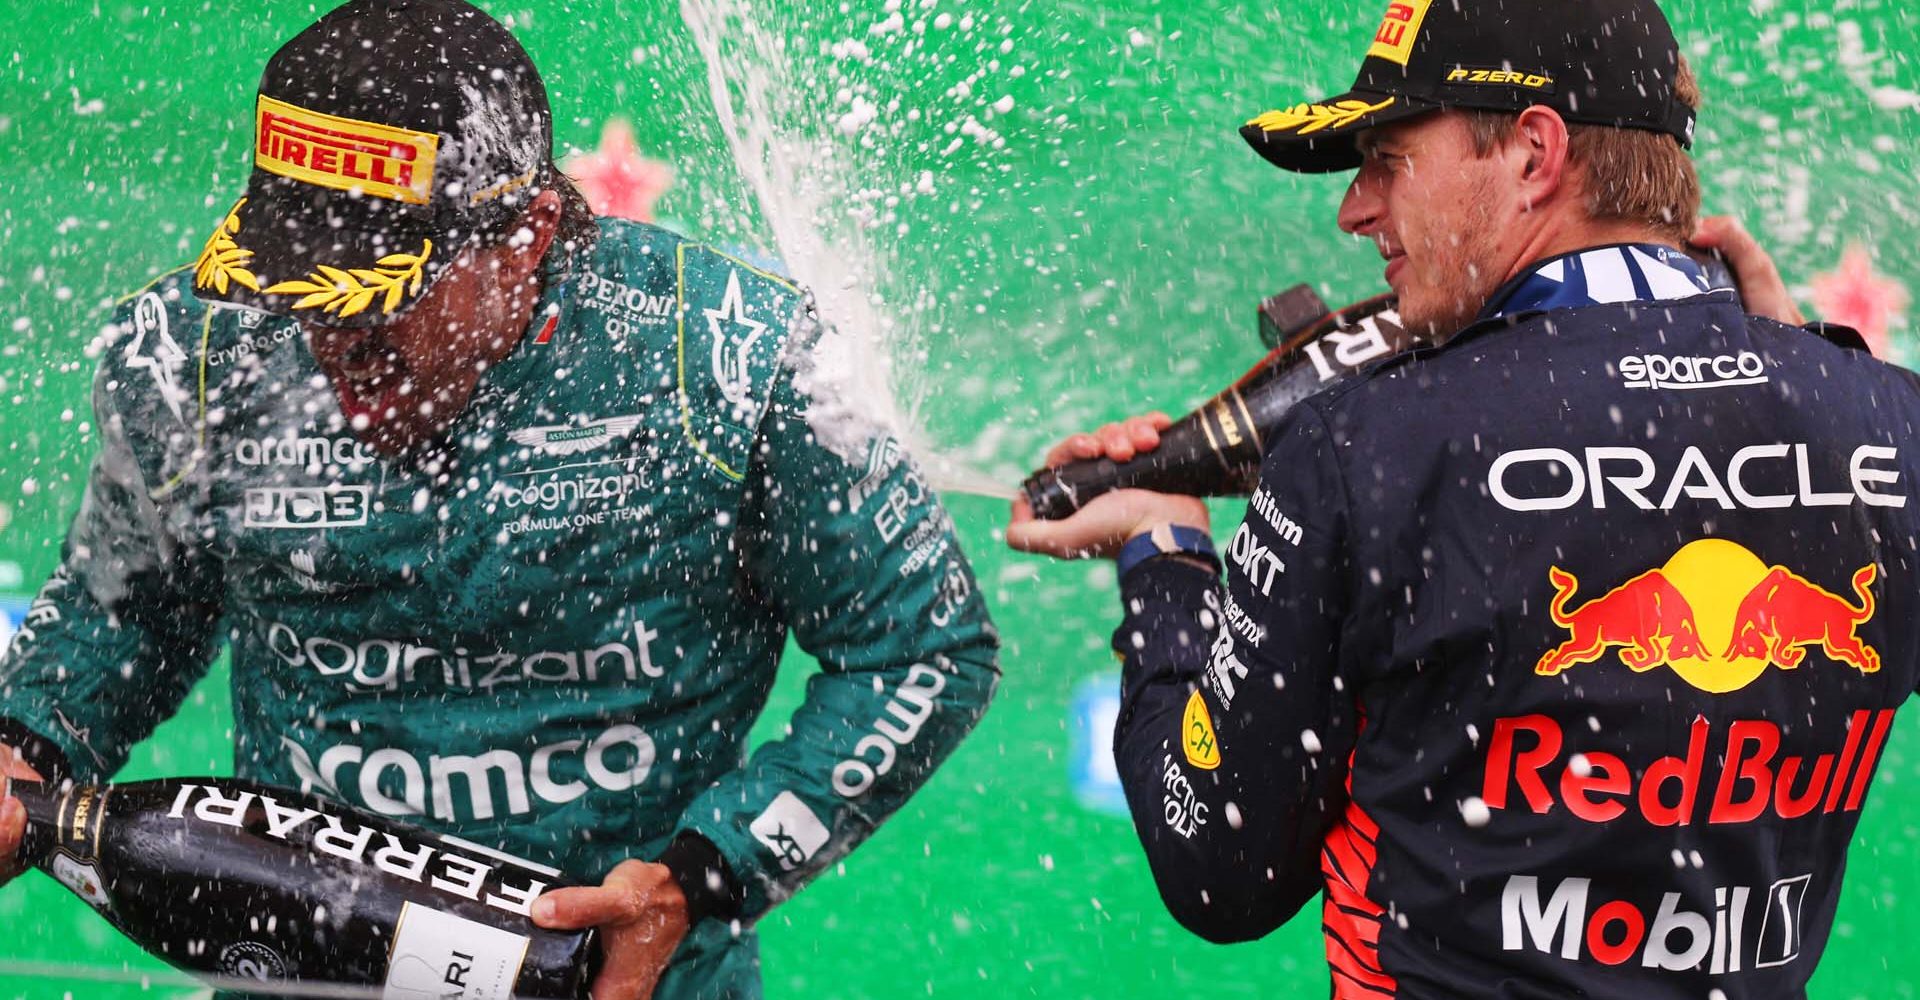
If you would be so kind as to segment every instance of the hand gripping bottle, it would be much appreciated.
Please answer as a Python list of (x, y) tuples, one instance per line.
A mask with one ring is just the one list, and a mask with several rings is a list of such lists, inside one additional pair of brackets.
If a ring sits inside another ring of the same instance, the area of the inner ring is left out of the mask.
[(1159, 447), (1122, 464), (1106, 458), (1083, 460), (1033, 474), (1022, 487), (1035, 516), (1044, 519), (1064, 519), (1097, 496), (1116, 489), (1137, 488), (1196, 496), (1247, 495), (1256, 483), (1270, 433), (1293, 404), (1318, 391), (1339, 375), (1417, 345), (1399, 323), (1393, 295), (1378, 295), (1331, 313), (1306, 286), (1297, 286), (1262, 303), (1262, 334), (1273, 350), (1238, 381), (1161, 432)]
[(21, 861), (47, 871), (141, 947), (171, 964), (230, 989), (244, 989), (248, 980), (360, 985), (388, 1000), (422, 1000), (456, 995), (464, 1000), (577, 1000), (586, 996), (598, 960), (593, 931), (559, 932), (538, 928), (528, 916), (535, 897), (561, 882), (559, 871), (451, 837), (436, 835), (285, 789), (223, 778), (186, 778), (56, 788), (0, 778), (0, 791), (24, 802), (29, 819)]

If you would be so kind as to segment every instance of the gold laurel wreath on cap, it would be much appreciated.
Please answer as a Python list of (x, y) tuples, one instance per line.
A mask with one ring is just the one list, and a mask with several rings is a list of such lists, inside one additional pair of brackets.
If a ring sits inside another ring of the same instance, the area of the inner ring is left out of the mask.
[(1306, 135), (1326, 129), (1344, 127), (1365, 115), (1387, 108), (1395, 102), (1396, 98), (1390, 97), (1374, 105), (1360, 99), (1349, 99), (1327, 104), (1300, 104), (1287, 109), (1265, 112), (1247, 123), (1268, 132), (1293, 132), (1298, 135)]
[(241, 225), (238, 214), (248, 199), (242, 198), (237, 202), (207, 241), (195, 264), (195, 288), (213, 287), (220, 294), (226, 294), (233, 283), (257, 292), (261, 291), (257, 279), (247, 266), (254, 253), (238, 246), (234, 238), (239, 232)]
[(418, 294), (423, 280), (423, 268), (433, 249), (432, 241), (424, 238), (422, 250), (417, 254), (396, 253), (380, 258), (374, 268), (342, 269), (320, 264), (302, 281), (284, 281), (264, 289), (265, 294), (303, 295), (291, 308), (298, 310), (318, 308), (343, 318), (353, 316), (367, 309), (377, 296), (382, 296), (381, 313), (392, 314), (407, 295)]

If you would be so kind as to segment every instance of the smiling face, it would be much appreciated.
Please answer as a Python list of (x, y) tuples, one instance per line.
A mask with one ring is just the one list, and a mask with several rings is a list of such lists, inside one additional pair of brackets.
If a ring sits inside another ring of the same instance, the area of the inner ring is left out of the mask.
[(419, 300), (397, 318), (374, 328), (352, 329), (302, 323), (310, 350), (322, 372), (331, 380), (342, 411), (356, 435), (384, 454), (393, 455), (442, 436), (468, 403), (483, 373), (506, 357), (524, 334), (541, 291), (537, 267), (557, 228), (559, 199), (547, 192), (508, 230), (518, 234), (501, 245), (466, 248)]
[(1423, 336), (1445, 337), (1470, 323), (1495, 289), (1511, 275), (1516, 256), (1517, 220), (1522, 202), (1506, 172), (1508, 162), (1500, 155), (1476, 156), (1466, 123), (1456, 114), (1440, 112), (1370, 130), (1359, 138), (1364, 161), (1343, 200), (1338, 219), (1342, 230), (1372, 239), (1387, 262), (1385, 280), (1399, 297), (1400, 318), (1408, 330)]

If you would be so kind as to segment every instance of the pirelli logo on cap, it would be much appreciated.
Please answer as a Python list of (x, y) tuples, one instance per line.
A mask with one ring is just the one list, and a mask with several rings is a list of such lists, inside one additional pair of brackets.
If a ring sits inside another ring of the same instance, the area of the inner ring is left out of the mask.
[(1412, 49), (1432, 0), (1391, 0), (1367, 52), (1368, 57), (1377, 56), (1404, 67), (1408, 64)]
[(305, 109), (261, 95), (258, 104), (256, 166), (275, 174), (337, 190), (359, 189), (369, 196), (423, 205), (430, 199), (439, 135), (333, 116)]

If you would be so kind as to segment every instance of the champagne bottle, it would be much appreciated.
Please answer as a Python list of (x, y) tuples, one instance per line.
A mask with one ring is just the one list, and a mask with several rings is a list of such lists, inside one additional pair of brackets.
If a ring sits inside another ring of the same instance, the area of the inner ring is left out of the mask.
[[(9, 792), (25, 804), (29, 818), (21, 861), (42, 867), (143, 948), (171, 964), (228, 988), (252, 980), (358, 985), (388, 1000), (505, 1000), (509, 997), (569, 1000), (586, 997), (597, 958), (593, 931), (555, 932), (536, 927), (528, 916), (533, 900), (561, 877), (557, 871), (452, 837), (439, 836), (274, 786), (221, 778), (180, 778), (119, 784), (54, 788), (15, 780)], [(0, 776), (0, 795), (9, 794), (7, 780)]]
[[(1257, 482), (1267, 437), (1294, 403), (1314, 393), (1340, 374), (1415, 346), (1415, 339), (1400, 326), (1393, 295), (1382, 294), (1305, 322), (1279, 321), (1278, 346), (1231, 386), (1161, 432), (1159, 447), (1124, 463), (1105, 458), (1083, 460), (1033, 474), (1022, 489), (1037, 518), (1066, 518), (1097, 496), (1116, 489), (1139, 488), (1197, 496), (1246, 495)], [(1262, 307), (1263, 334), (1276, 324), (1271, 306), (1297, 310), (1302, 301), (1318, 302), (1300, 286), (1269, 299)]]

